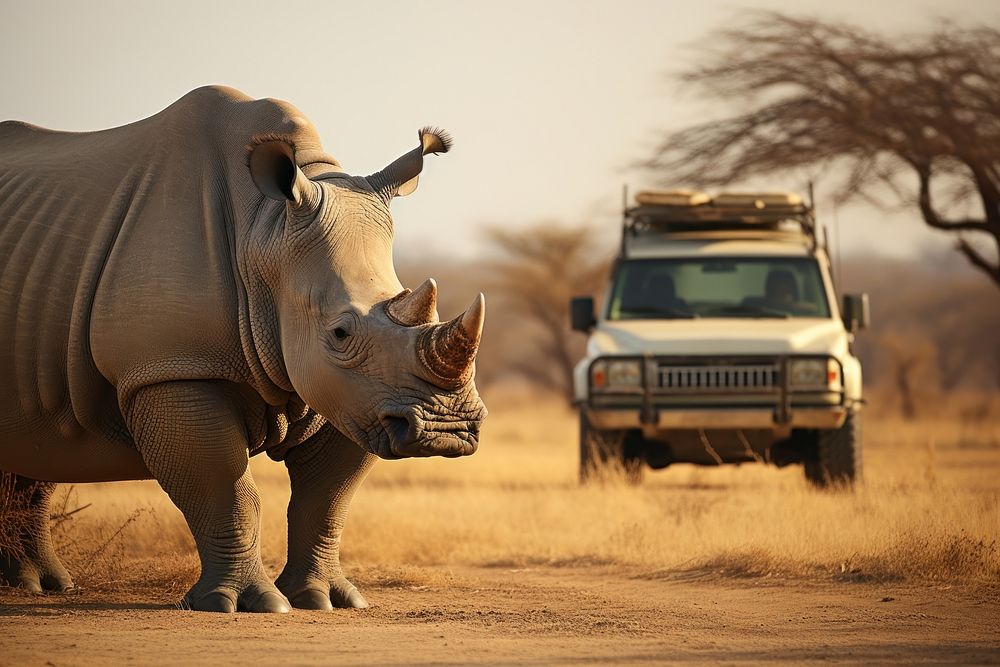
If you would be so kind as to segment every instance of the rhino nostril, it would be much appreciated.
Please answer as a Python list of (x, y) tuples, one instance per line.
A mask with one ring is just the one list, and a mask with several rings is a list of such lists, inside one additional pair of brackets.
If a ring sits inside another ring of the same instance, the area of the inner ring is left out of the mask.
[(387, 414), (382, 416), (381, 420), (383, 425), (389, 436), (391, 445), (394, 450), (401, 446), (409, 444), (416, 440), (417, 436), (417, 428), (408, 414), (405, 416)]

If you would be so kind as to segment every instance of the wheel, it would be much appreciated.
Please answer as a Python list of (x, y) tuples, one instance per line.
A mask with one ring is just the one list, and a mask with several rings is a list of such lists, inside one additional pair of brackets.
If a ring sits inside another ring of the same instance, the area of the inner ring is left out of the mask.
[(822, 488), (834, 486), (849, 487), (862, 479), (862, 438), (860, 413), (849, 412), (844, 423), (839, 429), (820, 432), (817, 439), (816, 457), (806, 460), (804, 467), (807, 480), (815, 486)]
[(642, 476), (642, 460), (635, 434), (625, 430), (605, 430), (595, 429), (590, 426), (585, 411), (580, 410), (579, 460), (579, 479), (581, 484), (600, 479), (624, 478), (629, 484), (639, 484)]

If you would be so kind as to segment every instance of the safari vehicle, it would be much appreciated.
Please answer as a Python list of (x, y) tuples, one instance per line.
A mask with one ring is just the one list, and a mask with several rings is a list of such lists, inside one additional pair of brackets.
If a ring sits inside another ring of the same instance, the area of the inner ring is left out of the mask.
[(570, 304), (573, 329), (589, 334), (586, 356), (575, 368), (574, 389), (580, 416), (580, 481), (613, 469), (638, 482), (645, 464), (656, 470), (677, 463), (715, 465), (757, 462), (778, 465), (803, 464), (806, 478), (816, 486), (849, 485), (860, 478), (862, 466), (861, 411), (863, 405), (861, 364), (851, 349), (856, 332), (869, 324), (868, 295), (847, 295), (839, 306), (825, 241), (818, 236), (813, 207), (794, 194), (709, 194), (690, 191), (639, 192), (632, 207), (625, 207), (621, 246), (598, 317), (592, 297), (575, 297)]

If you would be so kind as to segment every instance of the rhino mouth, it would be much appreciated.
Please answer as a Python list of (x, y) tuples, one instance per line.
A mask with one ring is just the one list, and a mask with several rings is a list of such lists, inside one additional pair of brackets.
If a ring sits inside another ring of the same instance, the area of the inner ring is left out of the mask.
[(475, 414), (466, 416), (452, 415), (447, 416), (431, 415), (413, 406), (387, 410), (379, 415), (379, 420), (384, 436), (377, 439), (375, 455), (385, 459), (438, 456), (452, 458), (474, 454), (478, 447), (480, 426), (485, 414), (485, 408)]

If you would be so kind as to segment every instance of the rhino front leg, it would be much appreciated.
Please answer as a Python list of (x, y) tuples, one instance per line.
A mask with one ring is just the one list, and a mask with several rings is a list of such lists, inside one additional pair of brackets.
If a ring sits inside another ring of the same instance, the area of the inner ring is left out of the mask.
[(313, 438), (289, 451), (285, 460), (291, 483), (291, 498), (288, 509), (288, 561), (276, 583), (295, 607), (305, 609), (364, 608), (369, 605), (362, 594), (343, 576), (339, 556), (341, 539), (350, 503), (357, 489), (368, 475), (377, 457), (363, 450), (327, 423)]
[(181, 602), (187, 608), (205, 611), (287, 612), (291, 607), (266, 574), (260, 556), (260, 499), (248, 466), (247, 436), (238, 398), (224, 383), (200, 382), (170, 382), (145, 388), (137, 394), (129, 411), (129, 424), (140, 452), (149, 470), (183, 514), (196, 542), (201, 564), (201, 576)]
[(50, 591), (64, 591), (74, 586), (71, 578), (55, 552), (50, 533), (50, 503), (56, 484), (51, 482), (41, 482), (10, 473), (0, 472), (0, 515), (4, 520), (4, 525), (0, 527), (0, 577), (10, 585), (24, 588), (35, 592)]

